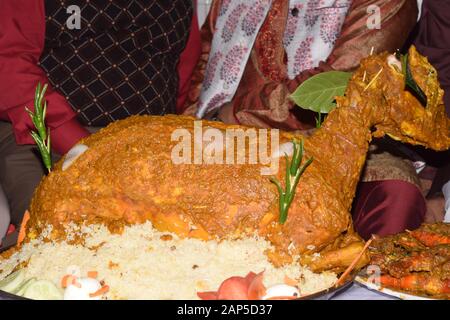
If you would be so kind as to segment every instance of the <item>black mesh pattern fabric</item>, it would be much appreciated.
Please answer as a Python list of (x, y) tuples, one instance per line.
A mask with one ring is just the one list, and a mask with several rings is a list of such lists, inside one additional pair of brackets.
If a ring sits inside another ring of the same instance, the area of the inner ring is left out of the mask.
[[(50, 82), (68, 101), (78, 114), (78, 118), (82, 124), (90, 126), (104, 126), (113, 121), (121, 119), (133, 114), (158, 114), (175, 113), (178, 79), (176, 67), (181, 53), (187, 41), (193, 9), (191, 0), (64, 0), (45, 0), (46, 20), (45, 48), (40, 60), (40, 65), (46, 72)], [(81, 28), (70, 30), (66, 23), (71, 14), (66, 11), (70, 5), (77, 5), (81, 10)]]

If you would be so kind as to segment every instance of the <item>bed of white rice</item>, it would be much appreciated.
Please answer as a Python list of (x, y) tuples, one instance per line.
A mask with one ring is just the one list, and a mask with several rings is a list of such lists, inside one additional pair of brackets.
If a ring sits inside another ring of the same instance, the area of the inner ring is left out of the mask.
[(106, 227), (99, 225), (83, 226), (77, 230), (73, 226), (68, 238), (81, 232), (85, 240), (85, 245), (72, 245), (65, 242), (44, 242), (45, 233), (40, 238), (28, 243), (7, 259), (0, 258), (0, 280), (9, 275), (18, 264), (26, 262), (26, 276), (41, 279), (50, 280), (60, 287), (61, 278), (68, 273), (78, 273), (85, 277), (88, 271), (97, 271), (99, 276), (110, 288), (106, 299), (198, 299), (196, 292), (217, 290), (222, 281), (232, 276), (244, 276), (251, 271), (257, 273), (264, 270), (264, 285), (269, 286), (282, 283), (285, 276), (297, 280), (302, 295), (316, 292), (329, 287), (336, 281), (336, 274), (328, 272), (316, 274), (296, 263), (279, 269), (270, 264), (264, 252), (271, 247), (268, 242), (256, 237), (230, 241), (204, 241), (193, 239), (180, 239), (171, 233), (171, 239), (167, 240), (168, 233), (162, 233), (152, 228), (151, 223), (126, 227), (122, 235), (111, 234)]

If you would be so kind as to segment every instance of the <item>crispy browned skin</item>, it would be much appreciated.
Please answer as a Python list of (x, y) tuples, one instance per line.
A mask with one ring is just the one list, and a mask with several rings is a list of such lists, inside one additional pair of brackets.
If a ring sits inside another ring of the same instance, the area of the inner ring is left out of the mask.
[[(61, 239), (64, 235), (62, 227), (69, 222), (105, 223), (113, 230), (120, 231), (123, 225), (143, 222), (150, 219), (158, 230), (171, 231), (183, 236), (205, 239), (218, 238), (235, 238), (256, 232), (272, 242), (276, 250), (268, 254), (276, 265), (289, 262), (293, 254), (303, 254), (305, 262), (316, 270), (331, 269), (340, 270), (346, 267), (363, 246), (363, 242), (353, 231), (349, 212), (374, 128), (376, 137), (387, 134), (406, 142), (423, 145), (438, 150), (447, 149), (450, 145), (448, 120), (445, 115), (442, 100), (443, 91), (439, 88), (434, 69), (413, 50), (411, 52), (413, 73), (430, 99), (426, 109), (405, 88), (403, 75), (387, 64), (387, 53), (367, 58), (352, 78), (345, 97), (337, 98), (338, 108), (329, 114), (322, 128), (305, 140), (306, 157), (314, 156), (314, 161), (301, 178), (285, 225), (278, 224), (278, 192), (267, 176), (260, 175), (260, 165), (174, 165), (171, 160), (171, 152), (177, 141), (171, 141), (171, 134), (177, 127), (193, 131), (193, 118), (177, 116), (135, 116), (115, 123), (82, 141), (90, 148), (66, 171), (61, 170), (61, 162), (56, 165), (53, 172), (41, 182), (32, 201), (28, 237), (33, 238), (49, 223), (55, 227), (52, 237)], [(203, 128), (209, 126), (223, 130), (233, 127), (222, 123), (204, 121)], [(281, 143), (290, 141), (295, 135), (281, 132)], [(279, 181), (284, 181), (284, 159), (278, 174)], [(311, 259), (309, 253), (322, 252), (322, 259)]]

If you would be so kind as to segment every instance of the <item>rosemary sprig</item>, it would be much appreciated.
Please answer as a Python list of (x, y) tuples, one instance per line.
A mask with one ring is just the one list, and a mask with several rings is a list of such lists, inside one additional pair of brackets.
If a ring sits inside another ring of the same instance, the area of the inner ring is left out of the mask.
[(32, 130), (31, 135), (36, 143), (40, 152), (45, 166), (49, 173), (51, 171), (52, 164), (51, 157), (51, 149), (50, 130), (46, 128), (45, 124), (45, 120), (47, 108), (47, 102), (43, 99), (47, 88), (47, 84), (44, 85), (41, 91), (41, 85), (42, 84), (38, 83), (35, 94), (34, 105), (34, 113), (28, 107), (24, 107), (31, 118), (34, 125), (37, 131)]
[(302, 138), (299, 143), (295, 138), (292, 142), (293, 142), (294, 149), (291, 161), (286, 153), (285, 156), (286, 162), (285, 185), (285, 190), (283, 190), (281, 184), (275, 177), (271, 177), (270, 181), (276, 185), (279, 193), (279, 223), (282, 224), (286, 223), (289, 208), (293, 200), (298, 183), (301, 176), (306, 169), (313, 161), (313, 157), (309, 158), (302, 166), (301, 164), (303, 159), (304, 149), (304, 144)]

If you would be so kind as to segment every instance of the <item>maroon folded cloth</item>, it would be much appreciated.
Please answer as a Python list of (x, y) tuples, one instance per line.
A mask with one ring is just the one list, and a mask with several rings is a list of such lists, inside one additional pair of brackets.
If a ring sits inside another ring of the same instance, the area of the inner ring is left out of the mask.
[(426, 203), (424, 197), (418, 187), (410, 183), (399, 180), (387, 180), (383, 181), (361, 182), (358, 188), (352, 212), (355, 230), (367, 241), (372, 235), (385, 236), (403, 232), (407, 229), (412, 230), (416, 229), (424, 222), (426, 211)]

